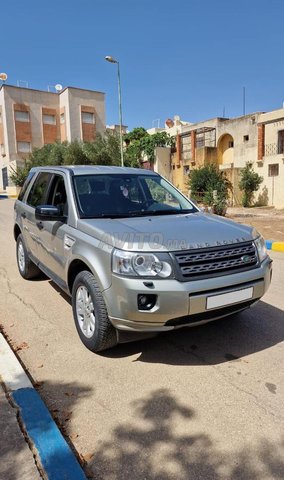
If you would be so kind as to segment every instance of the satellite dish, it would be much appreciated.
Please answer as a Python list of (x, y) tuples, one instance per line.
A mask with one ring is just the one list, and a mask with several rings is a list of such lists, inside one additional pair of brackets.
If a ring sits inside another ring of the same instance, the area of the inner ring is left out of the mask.
[(0, 78), (2, 81), (6, 81), (8, 77), (6, 73), (0, 73)]
[(58, 92), (62, 91), (63, 87), (61, 84), (56, 84), (55, 87), (56, 91)]

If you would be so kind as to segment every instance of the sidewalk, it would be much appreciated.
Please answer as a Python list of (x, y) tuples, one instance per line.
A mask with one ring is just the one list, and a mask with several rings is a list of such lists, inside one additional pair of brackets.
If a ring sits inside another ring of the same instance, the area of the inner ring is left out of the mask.
[(17, 409), (11, 406), (6, 396), (2, 386), (0, 386), (0, 429), (1, 433), (0, 438), (0, 479), (11, 480), (37, 480), (42, 478), (39, 473), (34, 460), (33, 454), (28, 445), (20, 428), (17, 418)]
[(228, 207), (227, 212), (228, 216), (237, 217), (273, 217), (284, 218), (284, 209), (276, 209), (273, 207), (243, 207), (239, 206), (241, 207)]

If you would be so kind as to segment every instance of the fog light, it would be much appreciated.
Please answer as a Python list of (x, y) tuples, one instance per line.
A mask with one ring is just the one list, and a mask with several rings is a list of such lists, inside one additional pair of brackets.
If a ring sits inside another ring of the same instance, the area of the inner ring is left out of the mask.
[(152, 294), (138, 294), (137, 301), (139, 311), (140, 310), (151, 310), (155, 305), (157, 296)]

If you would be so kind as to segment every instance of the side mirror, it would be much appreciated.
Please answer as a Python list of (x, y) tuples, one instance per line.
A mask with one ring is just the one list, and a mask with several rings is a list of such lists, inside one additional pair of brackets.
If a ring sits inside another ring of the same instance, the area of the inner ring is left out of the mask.
[(48, 221), (62, 221), (64, 218), (61, 210), (59, 207), (51, 205), (40, 205), (36, 207), (35, 212), (35, 217), (37, 220)]

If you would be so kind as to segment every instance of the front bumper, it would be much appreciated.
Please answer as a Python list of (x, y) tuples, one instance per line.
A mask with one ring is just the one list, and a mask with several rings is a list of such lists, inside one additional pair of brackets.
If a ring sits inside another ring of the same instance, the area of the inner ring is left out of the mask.
[[(141, 332), (155, 332), (171, 330), (183, 326), (193, 326), (211, 321), (244, 309), (256, 302), (262, 297), (270, 285), (272, 269), (272, 261), (268, 256), (258, 268), (249, 271), (189, 282), (180, 282), (174, 279), (154, 279), (152, 287), (147, 286), (147, 281), (139, 278), (127, 278), (113, 275), (111, 287), (103, 292), (110, 320), (116, 329)], [(252, 297), (248, 300), (217, 308), (206, 310), (206, 304), (208, 296), (222, 294), (253, 287)], [(138, 294), (154, 294), (158, 296), (155, 306), (149, 311), (138, 310), (137, 301)]]

